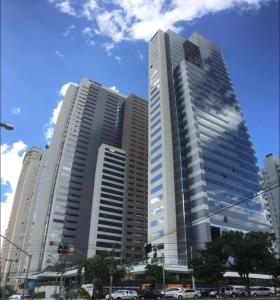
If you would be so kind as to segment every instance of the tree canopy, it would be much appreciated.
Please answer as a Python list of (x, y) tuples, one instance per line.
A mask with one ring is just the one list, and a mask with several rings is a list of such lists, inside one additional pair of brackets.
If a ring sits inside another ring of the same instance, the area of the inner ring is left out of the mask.
[(226, 270), (237, 271), (242, 280), (244, 285), (246, 285), (248, 289), (250, 284), (249, 273), (253, 273), (260, 272), (270, 274), (278, 272), (270, 266), (275, 265), (276, 261), (272, 249), (273, 235), (262, 232), (252, 232), (246, 233), (235, 231), (224, 232), (224, 233), (213, 241), (206, 244), (206, 248), (199, 251), (195, 257), (191, 260), (191, 264), (194, 270), (195, 277), (205, 282), (216, 282), (222, 279), (223, 275)]

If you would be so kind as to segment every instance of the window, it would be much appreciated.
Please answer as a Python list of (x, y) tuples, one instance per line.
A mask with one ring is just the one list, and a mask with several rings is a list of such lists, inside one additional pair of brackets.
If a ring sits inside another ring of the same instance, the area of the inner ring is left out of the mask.
[(161, 173), (151, 179), (151, 184), (152, 184), (158, 180), (162, 178), (162, 174)]
[(158, 128), (154, 131), (151, 133), (151, 138), (155, 136), (157, 133), (161, 131), (161, 127)]
[(157, 192), (163, 188), (163, 184), (161, 184), (157, 186), (152, 189), (151, 190), (151, 194), (153, 194)]
[(158, 207), (154, 209), (151, 211), (151, 215), (155, 215), (161, 212), (163, 212), (164, 208), (165, 207), (162, 206)]
[(163, 223), (164, 222), (163, 218), (159, 218), (161, 219), (151, 221), (150, 223), (150, 227), (154, 227), (159, 225)]
[(152, 239), (160, 237), (164, 235), (164, 230), (162, 229), (153, 233), (149, 236), (149, 239)]
[(161, 163), (159, 164), (153, 168), (151, 170), (151, 174), (152, 174), (158, 170), (162, 168), (162, 164)]
[(162, 194), (158, 195), (158, 196), (151, 199), (151, 204), (154, 204), (162, 200), (163, 200), (163, 195)]
[(161, 144), (157, 146), (151, 150), (151, 154), (153, 154), (160, 149), (161, 149)]
[(161, 153), (156, 156), (156, 157), (151, 160), (151, 164), (153, 164), (154, 163), (162, 157), (162, 154)]
[(161, 140), (161, 135), (159, 136), (153, 140), (152, 139), (151, 146), (152, 146), (156, 143)]

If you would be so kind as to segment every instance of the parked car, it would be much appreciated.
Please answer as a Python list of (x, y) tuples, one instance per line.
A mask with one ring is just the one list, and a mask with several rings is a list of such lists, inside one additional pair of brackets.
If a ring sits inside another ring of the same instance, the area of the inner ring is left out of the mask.
[(224, 286), (219, 288), (219, 295), (225, 297), (237, 297), (238, 295), (238, 291), (232, 286)]
[(216, 297), (218, 294), (218, 290), (215, 288), (211, 288), (207, 290), (205, 294), (206, 297)]
[(180, 288), (167, 288), (164, 293), (164, 291), (161, 291), (161, 294), (164, 295), (166, 296), (164, 297), (174, 297), (176, 293), (180, 292), (182, 289)]
[(163, 295), (160, 290), (156, 290), (156, 289), (154, 290), (145, 290), (140, 294), (139, 299), (159, 299), (163, 297)]
[(199, 290), (191, 289), (183, 289), (185, 290), (181, 290), (181, 291), (176, 293), (173, 297), (178, 298), (196, 298), (201, 297), (201, 292)]
[(266, 287), (253, 287), (251, 288), (250, 289), (251, 295), (255, 297), (258, 296), (273, 296), (273, 293), (270, 288)]
[(16, 294), (11, 296), (10, 295), (9, 300), (21, 300), (22, 299), (21, 295)]
[[(112, 293), (112, 298), (113, 300), (130, 299), (137, 299), (138, 296), (136, 291), (130, 290), (117, 290)], [(108, 293), (105, 297), (105, 299), (110, 299), (110, 295)]]
[(244, 297), (248, 296), (248, 291), (247, 293), (246, 287), (235, 287), (236, 293), (237, 291), (237, 296), (240, 297)]

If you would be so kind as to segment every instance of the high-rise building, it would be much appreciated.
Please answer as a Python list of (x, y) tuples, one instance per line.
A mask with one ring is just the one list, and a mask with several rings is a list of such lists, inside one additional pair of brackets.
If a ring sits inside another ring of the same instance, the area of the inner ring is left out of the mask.
[(123, 228), (125, 203), (124, 199), (125, 193), (126, 152), (118, 148), (103, 144), (99, 147), (94, 187), (92, 210), (88, 250), (88, 258), (101, 253), (99, 252), (115, 250), (115, 256), (121, 258), (122, 254), (122, 244)]
[[(185, 264), (194, 251), (204, 247), (205, 243), (213, 239), (224, 230), (259, 231), (270, 231), (261, 197), (251, 197), (260, 187), (260, 177), (256, 157), (240, 107), (221, 52), (218, 46), (201, 35), (195, 32), (186, 40), (170, 30), (166, 32), (159, 30), (151, 39), (149, 45), (149, 132), (148, 229), (148, 240), (159, 248), (158, 256), (164, 255), (166, 263), (175, 264)], [(218, 212), (216, 211), (245, 197), (249, 198), (231, 208)]]
[(125, 201), (124, 209), (125, 213), (123, 236), (123, 259), (129, 261), (138, 261), (142, 259), (144, 255), (143, 251), (144, 247), (143, 246), (147, 241), (147, 212), (148, 208), (147, 204), (148, 192), (147, 182), (148, 172), (148, 102), (134, 95), (131, 95), (127, 97), (125, 104), (123, 126), (122, 149), (126, 151), (127, 159), (126, 172)]
[(33, 213), (35, 208), (35, 203), (33, 200), (33, 195), (39, 169), (40, 168), (43, 151), (36, 147), (32, 147), (27, 152), (24, 157), (15, 195), (8, 225), (5, 236), (9, 240), (18, 246), (18, 248), (5, 240), (3, 243), (1, 268), (2, 278), (10, 277), (10, 275), (21, 274), (25, 271), (25, 262), (26, 256), (19, 248), (25, 249), (28, 241), (30, 228), (31, 226)]
[[(82, 79), (79, 85), (71, 85), (66, 93), (48, 152), (47, 161), (42, 181), (45, 184), (41, 186), (38, 205), (34, 219), (34, 224), (31, 231), (30, 248), (32, 253), (32, 245), (36, 244), (42, 250), (33, 253), (31, 268), (36, 269), (45, 268), (46, 266), (55, 264), (60, 258), (57, 252), (59, 243), (74, 245), (75, 252), (67, 257), (67, 263), (75, 264), (84, 257), (95, 253), (91, 252), (90, 245), (100, 242), (89, 238), (97, 235), (90, 233), (90, 224), (99, 221), (91, 219), (97, 216), (93, 207), (97, 207), (100, 211), (101, 196), (98, 192), (98, 179), (104, 190), (102, 178), (106, 170), (100, 170), (98, 166), (106, 163), (106, 153), (98, 154), (103, 145), (117, 149), (125, 153), (122, 149), (123, 135), (132, 131), (132, 128), (125, 128), (122, 123), (127, 119), (125, 111), (127, 103), (131, 101), (140, 102), (145, 100), (132, 96), (126, 96), (89, 79)], [(138, 135), (136, 149), (147, 146), (146, 134)], [(144, 174), (140, 183), (144, 187), (148, 174)], [(147, 209), (142, 199), (142, 214), (147, 213)], [(134, 174), (130, 174), (132, 182), (140, 179)], [(147, 217), (143, 217), (141, 225), (145, 229)], [(145, 121), (141, 125), (139, 121), (139, 132), (143, 132)], [(141, 198), (148, 197), (145, 188), (142, 192)], [(124, 185), (123, 201), (126, 202), (126, 189)], [(126, 221), (126, 213), (122, 217)], [(143, 168), (142, 174), (147, 169)], [(147, 162), (141, 162), (144, 166)]]
[(268, 191), (264, 194), (267, 201), (267, 206), (268, 216), (271, 222), (271, 226), (275, 237), (275, 253), (279, 258), (280, 254), (280, 189), (279, 185), (280, 181), (280, 158), (271, 154), (268, 154), (265, 159), (264, 164), (263, 177), (263, 181), (264, 189)]

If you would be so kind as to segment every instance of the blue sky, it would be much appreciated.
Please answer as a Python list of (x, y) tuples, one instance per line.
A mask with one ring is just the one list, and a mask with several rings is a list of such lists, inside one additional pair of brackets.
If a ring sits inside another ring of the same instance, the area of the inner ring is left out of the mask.
[(124, 94), (133, 93), (147, 98), (147, 72), (148, 40), (159, 27), (163, 29), (170, 28), (179, 32), (182, 36), (187, 37), (194, 31), (198, 31), (218, 44), (222, 50), (248, 126), (257, 155), (261, 167), (266, 153), (279, 154), (279, 2), (266, 0), (199, 0), (195, 1), (183, 0), (171, 0), (167, 2), (163, 0), (122, 0), (106, 1), (88, 0), (10, 0), (1, 2), (1, 40), (2, 44), (1, 67), (1, 119), (14, 125), (15, 129), (11, 132), (1, 131), (1, 137), (3, 168), (1, 174), (1, 201), (7, 204), (3, 211), (9, 212), (18, 176), (20, 171), (23, 154), (27, 147), (34, 145), (42, 147), (46, 144), (46, 131), (53, 126), (58, 110), (57, 105), (62, 98), (61, 91), (62, 86), (69, 82), (79, 83), (81, 77), (88, 77), (109, 87), (114, 86)]

